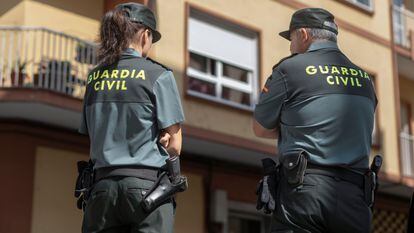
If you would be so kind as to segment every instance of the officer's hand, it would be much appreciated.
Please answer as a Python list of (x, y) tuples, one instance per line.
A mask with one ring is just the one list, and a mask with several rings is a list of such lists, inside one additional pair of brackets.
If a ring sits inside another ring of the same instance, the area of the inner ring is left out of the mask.
[(159, 143), (165, 148), (167, 148), (168, 147), (171, 135), (168, 133), (164, 131), (163, 130), (160, 134), (159, 139)]

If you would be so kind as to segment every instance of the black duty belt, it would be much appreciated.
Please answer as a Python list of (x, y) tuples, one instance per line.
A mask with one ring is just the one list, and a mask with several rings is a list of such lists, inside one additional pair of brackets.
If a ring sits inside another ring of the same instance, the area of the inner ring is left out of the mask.
[(364, 175), (350, 170), (345, 168), (337, 167), (320, 166), (308, 163), (305, 173), (310, 174), (316, 174), (323, 175), (331, 177), (335, 179), (339, 179), (353, 184), (357, 186), (362, 189), (364, 188)]
[(117, 176), (135, 177), (143, 179), (152, 181), (156, 181), (159, 173), (159, 169), (154, 168), (142, 167), (131, 167), (127, 166), (129, 167), (108, 167), (100, 168), (95, 170), (95, 181), (98, 181), (105, 178)]

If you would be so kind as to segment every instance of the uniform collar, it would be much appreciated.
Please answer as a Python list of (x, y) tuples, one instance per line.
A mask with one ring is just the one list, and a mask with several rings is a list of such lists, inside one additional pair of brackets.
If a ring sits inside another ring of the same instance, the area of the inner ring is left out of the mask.
[(142, 56), (139, 52), (132, 48), (128, 48), (126, 49), (122, 52), (122, 56), (129, 56), (138, 57), (142, 57)]
[(308, 52), (322, 49), (331, 48), (335, 49), (339, 49), (337, 45), (337, 43), (330, 41), (319, 41), (311, 44), (307, 51)]

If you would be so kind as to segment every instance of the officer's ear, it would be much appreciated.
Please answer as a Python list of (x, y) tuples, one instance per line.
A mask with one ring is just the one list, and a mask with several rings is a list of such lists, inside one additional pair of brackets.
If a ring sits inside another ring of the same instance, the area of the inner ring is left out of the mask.
[(152, 38), (153, 40), (152, 31), (149, 29), (145, 29), (145, 35), (146, 43), (148, 43), (152, 44)]
[(301, 29), (297, 30), (297, 34), (298, 32), (300, 37), (301, 42), (305, 43), (308, 42), (309, 38), (310, 40), (310, 36), (308, 32), (305, 28), (299, 28)]

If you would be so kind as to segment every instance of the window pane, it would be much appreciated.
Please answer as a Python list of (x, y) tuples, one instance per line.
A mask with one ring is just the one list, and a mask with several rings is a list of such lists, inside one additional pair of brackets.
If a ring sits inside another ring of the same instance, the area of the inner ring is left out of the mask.
[(190, 67), (203, 72), (206, 73), (207, 73), (207, 58), (194, 53), (190, 53)]
[(258, 233), (262, 232), (261, 225), (260, 221), (256, 220), (242, 218), (236, 217), (230, 217), (229, 220), (229, 233)]
[(216, 75), (216, 61), (200, 55), (194, 53), (190, 53), (190, 67), (202, 72), (206, 73), (211, 74), (214, 76)]
[(251, 105), (250, 102), (250, 95), (246, 93), (235, 90), (225, 87), (223, 87), (222, 92), (222, 98), (233, 102), (249, 106)]
[(209, 95), (214, 96), (216, 96), (215, 91), (215, 84), (214, 84), (204, 81), (194, 78), (190, 77), (189, 80), (188, 84), (189, 86), (189, 90), (197, 91), (198, 92)]
[(214, 60), (209, 59), (210, 67), (209, 73), (213, 75), (214, 76), (216, 76), (216, 61)]
[(248, 71), (231, 65), (223, 63), (223, 75), (230, 78), (247, 83), (248, 79)]

